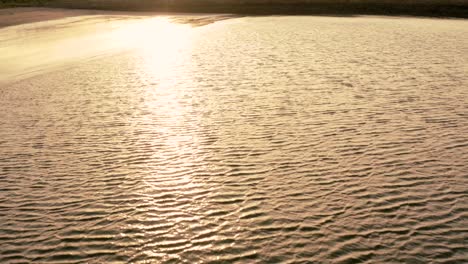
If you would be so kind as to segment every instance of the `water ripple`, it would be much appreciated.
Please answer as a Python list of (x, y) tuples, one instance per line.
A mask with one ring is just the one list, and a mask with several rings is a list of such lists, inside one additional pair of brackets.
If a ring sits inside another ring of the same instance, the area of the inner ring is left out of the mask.
[(468, 161), (468, 53), (467, 22), (462, 20), (363, 17), (355, 18), (316, 17), (244, 17), (181, 31), (173, 45), (164, 45), (162, 35), (146, 36), (145, 41), (125, 50), (4, 86), (0, 92), (0, 262), (77, 263), (307, 263), (462, 263), (466, 261)]

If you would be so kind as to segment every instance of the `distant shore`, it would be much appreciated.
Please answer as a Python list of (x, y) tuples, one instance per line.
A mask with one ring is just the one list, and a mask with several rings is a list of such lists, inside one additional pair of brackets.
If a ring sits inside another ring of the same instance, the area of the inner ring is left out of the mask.
[(334, 15), (342, 16), (363, 15), (389, 15), (398, 16), (402, 15), (415, 16), (440, 17), (468, 18), (468, 0), (362, 0), (247, 0), (243, 1), (227, 0), (134, 0), (89, 0), (85, 1), (67, 0), (4, 0), (0, 6), (38, 6), (83, 9), (92, 9), (126, 11), (184, 12), (191, 13), (224, 13), (248, 15)]
[[(153, 11), (203, 13), (230, 13), (250, 15), (273, 15), (277, 14), (298, 15), (316, 14), (321, 15), (405, 15), (439, 17), (455, 17), (468, 18), (468, 0), (414, 0), (410, 1), (400, 0), (327, 0), (247, 0), (243, 1), (227, 0), (151, 0), (136, 0), (132, 1), (118, 0), (91, 0), (85, 1), (63, 0), (53, 0), (51, 4), (63, 7), (103, 9), (144, 11), (153, 10)], [(406, 3), (410, 2), (414, 4)]]

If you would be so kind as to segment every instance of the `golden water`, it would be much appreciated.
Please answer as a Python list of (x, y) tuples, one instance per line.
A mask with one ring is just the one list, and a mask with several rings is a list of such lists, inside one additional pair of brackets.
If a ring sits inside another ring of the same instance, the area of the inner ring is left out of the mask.
[(139, 262), (204, 263), (463, 263), (467, 258), (468, 164), (468, 21), (462, 20), (365, 17), (247, 17), (228, 20), (201, 27), (173, 24), (167, 18), (121, 19), (89, 17), (44, 22), (0, 29), (0, 262), (75, 263)]

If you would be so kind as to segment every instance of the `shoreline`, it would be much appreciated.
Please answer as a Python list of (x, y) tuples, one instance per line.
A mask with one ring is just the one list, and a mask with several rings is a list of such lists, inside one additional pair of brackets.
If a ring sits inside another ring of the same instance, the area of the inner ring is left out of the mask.
[(71, 9), (57, 8), (35, 7), (12, 7), (10, 8), (4, 8), (0, 9), (0, 28), (38, 22), (54, 20), (71, 17), (81, 16), (88, 15), (93, 15), (103, 13), (102, 11), (92, 10), (81, 10)]
[(129, 16), (136, 17), (167, 16), (176, 23), (183, 24), (189, 24), (194, 27), (206, 25), (222, 20), (239, 17), (240, 15), (212, 13), (185, 13), (165, 12), (119, 11), (109, 10), (73, 9), (61, 8), (39, 7), (15, 7), (0, 9), (0, 28), (38, 22), (54, 20), (72, 17), (101, 15), (110, 16)]

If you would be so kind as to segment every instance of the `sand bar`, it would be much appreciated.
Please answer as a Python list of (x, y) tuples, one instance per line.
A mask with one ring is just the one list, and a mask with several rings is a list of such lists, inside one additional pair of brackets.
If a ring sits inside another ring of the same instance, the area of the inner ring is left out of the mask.
[(238, 15), (224, 14), (210, 14), (173, 13), (151, 12), (137, 12), (115, 11), (94, 10), (76, 9), (50, 8), (36, 7), (20, 7), (16, 8), (12, 8), (0, 9), (0, 28), (5, 27), (23, 24), (59, 19), (70, 17), (97, 15), (122, 16), (140, 17), (163, 16), (170, 16), (172, 21), (176, 23), (187, 24), (194, 26), (202, 26), (222, 20), (236, 17), (240, 17)]

